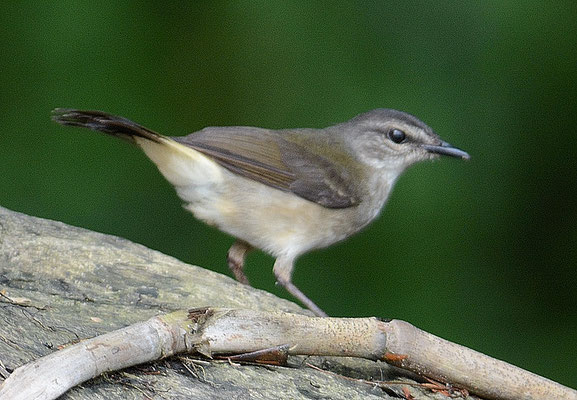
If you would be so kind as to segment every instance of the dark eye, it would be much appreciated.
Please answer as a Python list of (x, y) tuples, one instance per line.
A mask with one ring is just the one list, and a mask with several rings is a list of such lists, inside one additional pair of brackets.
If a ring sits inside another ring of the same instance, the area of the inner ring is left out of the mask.
[(398, 144), (404, 142), (406, 139), (406, 134), (402, 131), (398, 129), (391, 129), (388, 133), (388, 138), (394, 142)]

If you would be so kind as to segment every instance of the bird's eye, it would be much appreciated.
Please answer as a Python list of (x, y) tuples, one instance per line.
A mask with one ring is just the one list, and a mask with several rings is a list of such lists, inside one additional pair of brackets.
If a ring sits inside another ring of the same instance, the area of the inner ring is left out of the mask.
[(405, 141), (406, 139), (406, 134), (402, 131), (398, 129), (391, 129), (388, 133), (388, 138), (394, 142), (395, 143), (399, 144)]

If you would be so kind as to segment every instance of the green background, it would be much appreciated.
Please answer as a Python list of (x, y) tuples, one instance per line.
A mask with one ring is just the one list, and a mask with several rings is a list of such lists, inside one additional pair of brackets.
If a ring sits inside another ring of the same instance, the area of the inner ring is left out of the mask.
[[(164, 134), (181, 135), (212, 125), (246, 125), (276, 128), (328, 126), (375, 107), (396, 108), (413, 113), (430, 125), (447, 141), (470, 152), (471, 162), (448, 159), (412, 167), (399, 181), (382, 216), (364, 232), (334, 247), (305, 255), (298, 261), (294, 278), (297, 285), (331, 315), (398, 317), (424, 329), (577, 388), (577, 202), (577, 163), (575, 137), (577, 122), (577, 6), (571, 1), (427, 1), (233, 1), (144, 2), (140, 1), (4, 2), (0, 9), (0, 205), (14, 210), (128, 238), (185, 261), (228, 274), (224, 256), (233, 239), (199, 223), (183, 209), (172, 188), (136, 147), (89, 131), (58, 126), (49, 120), (50, 109), (61, 107), (99, 109), (126, 116)], [(247, 273), (256, 287), (284, 296), (274, 284), (271, 256), (256, 254), (249, 256)]]

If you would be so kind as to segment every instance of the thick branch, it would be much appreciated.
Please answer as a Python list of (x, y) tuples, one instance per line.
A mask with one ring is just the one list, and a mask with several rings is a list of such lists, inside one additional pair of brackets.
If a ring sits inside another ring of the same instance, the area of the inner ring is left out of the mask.
[[(0, 384), (15, 370), (26, 364), (86, 338), (93, 338), (174, 310), (211, 305), (260, 311), (282, 311), (304, 313), (296, 304), (238, 283), (229, 277), (187, 264), (127, 240), (9, 211), (0, 207)], [(381, 400), (393, 397), (403, 389), (400, 385), (389, 386), (384, 389), (350, 380), (340, 379), (331, 374), (308, 368), (241, 366), (224, 362), (192, 361), (186, 357), (173, 357), (160, 361), (102, 376), (66, 392), (65, 398), (71, 400), (164, 398), (168, 399), (258, 399), (287, 398), (298, 400), (326, 398), (347, 400), (357, 398)], [(375, 377), (383, 380), (402, 380), (410, 385), (415, 383), (403, 371), (381, 363), (343, 357), (309, 357), (306, 361), (329, 371), (366, 381)], [(414, 386), (409, 386), (412, 395), (418, 400), (434, 397), (431, 391)], [(301, 356), (288, 360), (293, 367), (301, 366)], [(136, 354), (133, 347), (130, 356)]]
[[(334, 354), (379, 359), (484, 393), (485, 387), (502, 389), (508, 379), (510, 368), (522, 383), (512, 385), (526, 389), (529, 398), (559, 385), (502, 363), (420, 331), (401, 321), (384, 322), (373, 319), (312, 319), (295, 314), (304, 312), (294, 304), (240, 284), (224, 276), (190, 265), (122, 239), (12, 212), (0, 207), (0, 385), (12, 373), (1, 393), (16, 389), (16, 395), (28, 396), (37, 384), (49, 384), (45, 396), (51, 396), (102, 372), (161, 358), (183, 350), (209, 355), (232, 354), (287, 343), (282, 349), (293, 354)], [(311, 368), (256, 367), (206, 361), (195, 371), (187, 358), (174, 357), (99, 378), (68, 391), (65, 398), (78, 400), (97, 399), (124, 399), (160, 396), (167, 399), (221, 399), (257, 397), (301, 399), (327, 398), (348, 400), (352, 398), (381, 399), (405, 394), (407, 388), (416, 400), (436, 397), (429, 390), (415, 386), (414, 375), (384, 363), (348, 357), (311, 357), (306, 360), (332, 373), (323, 373)], [(179, 312), (157, 316), (184, 307), (200, 307), (207, 304), (219, 306), (210, 313)], [(404, 383), (384, 386), (358, 384), (362, 381), (372, 381), (376, 378)], [(289, 365), (302, 366), (301, 357), (290, 356)], [(30, 385), (13, 383), (27, 375), (33, 378)], [(335, 373), (359, 379), (355, 381), (336, 377)], [(13, 399), (13, 391), (1, 398)], [(42, 379), (45, 371), (54, 377)], [(536, 388), (528, 386), (531, 381), (538, 383)]]

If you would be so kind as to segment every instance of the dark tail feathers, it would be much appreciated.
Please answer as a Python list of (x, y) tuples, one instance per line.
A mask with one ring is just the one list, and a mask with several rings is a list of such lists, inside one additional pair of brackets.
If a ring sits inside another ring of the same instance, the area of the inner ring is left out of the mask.
[(161, 135), (125, 118), (99, 111), (70, 109), (64, 108), (57, 108), (52, 111), (52, 120), (60, 124), (74, 126), (83, 127), (109, 134), (129, 141), (134, 142), (134, 137), (142, 137), (156, 142), (160, 142)]

